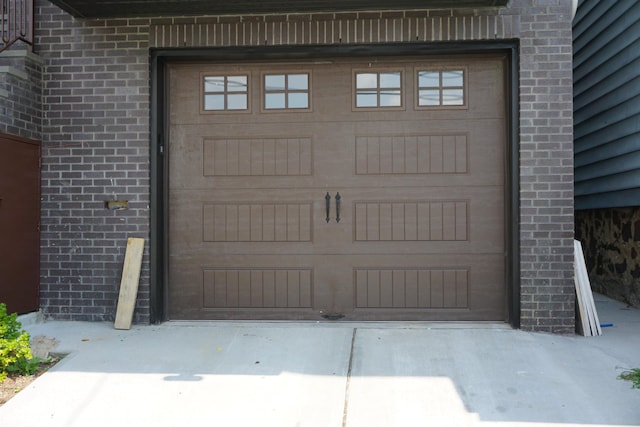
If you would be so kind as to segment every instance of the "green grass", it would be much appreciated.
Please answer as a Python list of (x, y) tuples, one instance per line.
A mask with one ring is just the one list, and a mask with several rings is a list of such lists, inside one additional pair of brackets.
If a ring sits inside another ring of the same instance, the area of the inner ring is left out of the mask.
[(627, 381), (631, 381), (632, 383), (632, 388), (640, 389), (640, 368), (635, 368), (633, 369), (627, 370), (621, 373), (618, 377), (620, 379)]

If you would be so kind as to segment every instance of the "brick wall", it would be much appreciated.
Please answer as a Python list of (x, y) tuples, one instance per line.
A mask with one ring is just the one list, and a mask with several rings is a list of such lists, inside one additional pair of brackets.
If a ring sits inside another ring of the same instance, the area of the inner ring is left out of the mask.
[[(566, 0), (512, 0), (508, 8), (475, 9), (457, 12), (447, 10), (382, 13), (375, 12), (265, 16), (135, 19), (83, 21), (75, 20), (43, 0), (38, 0), (37, 42), (48, 66), (45, 81), (45, 118), (43, 154), (43, 307), (46, 314), (58, 318), (103, 320), (112, 319), (126, 236), (149, 237), (149, 116), (148, 47), (248, 46), (520, 39), (520, 156), (521, 160), (520, 265), (522, 276), (522, 327), (531, 331), (574, 332), (573, 260), (572, 76), (570, 2)], [(149, 263), (145, 261), (136, 313), (138, 322), (149, 319)], [(130, 199), (129, 211), (106, 211), (103, 206), (105, 198)]]
[(573, 279), (573, 142), (572, 81), (572, 32), (570, 20), (570, 1), (556, 0), (512, 1), (520, 11), (520, 150), (521, 210), (520, 214), (521, 240), (521, 314), (523, 329), (569, 333), (574, 331), (575, 293)]
[(35, 140), (41, 140), (42, 124), (42, 84), (43, 62), (40, 57), (30, 52), (26, 48), (16, 44), (12, 49), (0, 52), (0, 132)]
[[(147, 20), (86, 21), (74, 19), (46, 1), (41, 0), (37, 2), (36, 48), (47, 64), (44, 93), (44, 133), (42, 149), (42, 221), (41, 304), (44, 315), (59, 319), (94, 320), (110, 320), (114, 317), (127, 237), (145, 237), (147, 243), (136, 310), (135, 322), (149, 321), (149, 273), (148, 252), (149, 206), (149, 82), (147, 41), (149, 24)], [(111, 199), (129, 200), (129, 210), (105, 210), (105, 201)]]

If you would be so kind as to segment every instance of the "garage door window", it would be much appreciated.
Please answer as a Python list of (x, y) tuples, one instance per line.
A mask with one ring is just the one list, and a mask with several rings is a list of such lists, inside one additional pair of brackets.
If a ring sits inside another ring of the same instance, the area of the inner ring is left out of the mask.
[(369, 71), (365, 72), (355, 72), (355, 105), (356, 109), (365, 108), (397, 108), (403, 106), (402, 97), (402, 73), (399, 71), (394, 71), (374, 72)]
[(203, 82), (204, 94), (204, 111), (244, 111), (248, 110), (248, 75), (222, 75), (220, 76), (204, 76)]
[(264, 91), (263, 104), (265, 110), (310, 110), (310, 77), (309, 73), (296, 73), (286, 74), (263, 74)]
[(428, 70), (418, 71), (417, 79), (418, 93), (418, 102), (417, 107), (425, 107), (427, 108), (440, 107), (448, 108), (453, 107), (463, 107), (466, 105), (465, 80), (465, 72), (460, 68), (455, 70)]

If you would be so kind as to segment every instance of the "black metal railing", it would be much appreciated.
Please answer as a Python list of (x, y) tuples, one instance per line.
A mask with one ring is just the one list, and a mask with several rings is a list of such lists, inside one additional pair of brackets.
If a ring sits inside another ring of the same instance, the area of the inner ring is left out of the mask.
[(33, 0), (0, 0), (0, 31), (1, 37), (0, 52), (4, 51), (19, 41), (23, 42), (27, 46), (29, 50), (33, 50), (34, 32), (34, 13)]

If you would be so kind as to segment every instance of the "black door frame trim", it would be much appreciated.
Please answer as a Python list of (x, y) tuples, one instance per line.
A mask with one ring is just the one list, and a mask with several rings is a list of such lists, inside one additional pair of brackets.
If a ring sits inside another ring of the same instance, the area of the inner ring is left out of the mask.
[(507, 321), (515, 328), (520, 328), (520, 309), (519, 178), (519, 75), (518, 71), (519, 55), (517, 39), (503, 41), (473, 42), (405, 43), (400, 44), (281, 46), (181, 49), (152, 49), (150, 53), (151, 103), (151, 142), (150, 146), (151, 186), (150, 200), (151, 204), (150, 255), (151, 271), (150, 307), (151, 321), (155, 323), (165, 321), (168, 311), (168, 162), (165, 137), (168, 125), (167, 64), (179, 62), (270, 60), (306, 60), (332, 57), (397, 56), (421, 56), (441, 54), (457, 54), (507, 53), (507, 133), (505, 203), (506, 253), (505, 261), (506, 305)]

